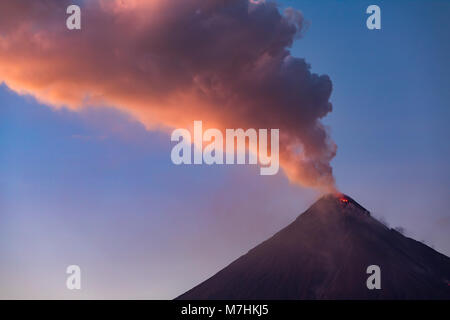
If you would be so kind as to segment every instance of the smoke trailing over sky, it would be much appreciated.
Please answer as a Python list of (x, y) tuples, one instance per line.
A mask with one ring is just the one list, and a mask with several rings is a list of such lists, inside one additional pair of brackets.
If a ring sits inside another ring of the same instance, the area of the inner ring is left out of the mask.
[(65, 27), (66, 9), (73, 2), (64, 0), (19, 0), (0, 3), (0, 79), (16, 92), (30, 94), (45, 103), (57, 108), (65, 106), (74, 110), (89, 106), (112, 106), (132, 114), (149, 129), (165, 130), (175, 127), (191, 127), (194, 120), (202, 120), (205, 128), (280, 128), (280, 163), (290, 180), (301, 185), (330, 190), (335, 187), (330, 163), (336, 152), (336, 147), (320, 120), (333, 109), (329, 100), (333, 85), (328, 76), (311, 73), (310, 67), (303, 59), (292, 57), (288, 47), (302, 34), (305, 25), (302, 14), (294, 9), (287, 9), (282, 14), (273, 2), (237, 0), (126, 0), (95, 0), (82, 2), (82, 31), (70, 31)]

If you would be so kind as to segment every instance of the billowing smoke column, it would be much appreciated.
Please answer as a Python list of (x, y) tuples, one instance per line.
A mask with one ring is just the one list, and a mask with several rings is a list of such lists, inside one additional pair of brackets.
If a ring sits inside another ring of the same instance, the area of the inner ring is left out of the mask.
[(132, 114), (148, 128), (164, 130), (175, 127), (190, 127), (194, 120), (202, 120), (206, 127), (225, 128), (280, 128), (280, 164), (290, 180), (301, 185), (331, 190), (335, 187), (330, 162), (336, 152), (336, 147), (320, 120), (333, 109), (329, 99), (333, 86), (328, 76), (311, 73), (309, 65), (302, 59), (291, 56), (288, 50), (294, 39), (300, 36), (304, 28), (303, 16), (299, 11), (287, 8), (282, 15), (274, 3), (254, 0), (97, 0), (81, 1), (82, 13), (82, 29), (75, 31), (66, 29), (66, 9), (73, 1), (61, 0), (17, 0), (0, 2), (0, 80), (17, 92), (32, 95), (43, 102), (57, 108), (64, 106), (75, 110), (88, 106), (112, 106)]

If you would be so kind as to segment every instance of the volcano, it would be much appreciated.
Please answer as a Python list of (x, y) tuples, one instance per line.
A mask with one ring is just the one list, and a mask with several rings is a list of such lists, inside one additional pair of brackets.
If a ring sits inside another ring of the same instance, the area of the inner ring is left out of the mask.
[[(309, 299), (450, 299), (450, 258), (421, 243), (405, 236), (395, 230), (389, 228), (371, 216), (370, 212), (347, 195), (328, 195), (321, 198), (289, 225), (239, 258), (207, 280), (177, 298), (190, 300), (201, 299), (286, 299), (290, 300)], [(381, 289), (369, 289), (366, 283), (371, 274), (367, 274), (367, 268), (372, 265), (380, 266)]]

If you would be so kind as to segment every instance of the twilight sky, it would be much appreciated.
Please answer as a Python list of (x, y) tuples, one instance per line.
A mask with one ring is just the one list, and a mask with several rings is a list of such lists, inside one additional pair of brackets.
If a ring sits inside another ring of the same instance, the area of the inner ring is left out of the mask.
[[(34, 39), (48, 48), (70, 49), (71, 41), (85, 46), (65, 55), (53, 49), (51, 58), (38, 51), (30, 51), (34, 41), (10, 35), (15, 16), (0, 17), (0, 81), (5, 81), (0, 90), (0, 298), (173, 298), (205, 279), (290, 222), (319, 196), (319, 190), (308, 188), (328, 181), (328, 164), (330, 160), (337, 186), (391, 226), (403, 226), (407, 234), (450, 256), (449, 138), (450, 66), (449, 22), (450, 6), (449, 1), (377, 1), (382, 13), (382, 30), (372, 32), (365, 27), (367, 1), (279, 1), (281, 13), (287, 6), (300, 10), (305, 18), (292, 21), (299, 28), (309, 25), (292, 45), (291, 54), (311, 64), (311, 72), (330, 77), (333, 88), (330, 99), (334, 110), (328, 114), (327, 78), (314, 79), (297, 59), (291, 66), (305, 73), (303, 85), (313, 88), (302, 95), (289, 96), (290, 90), (274, 82), (271, 87), (275, 93), (255, 97), (261, 88), (239, 76), (241, 88), (234, 97), (236, 113), (211, 112), (211, 105), (223, 101), (211, 94), (205, 103), (191, 90), (197, 86), (183, 78), (200, 69), (200, 85), (211, 69), (218, 75), (225, 93), (238, 90), (228, 82), (230, 75), (217, 65), (225, 59), (220, 45), (213, 60), (195, 56), (192, 44), (200, 40), (172, 35), (169, 28), (162, 36), (174, 38), (157, 48), (181, 50), (172, 58), (192, 57), (178, 64), (189, 71), (177, 71), (165, 58), (159, 62), (166, 77), (160, 81), (140, 72), (130, 74), (125, 66), (100, 74), (90, 72), (97, 53), (124, 35), (116, 32), (101, 43), (62, 36), (55, 25), (58, 14), (38, 15), (39, 28), (48, 22), (52, 40), (62, 41), (45, 45), (46, 39)], [(171, 143), (166, 126), (190, 124), (189, 112), (200, 115), (217, 127), (264, 125), (273, 114), (279, 114), (281, 130), (289, 132), (289, 138), (310, 145), (308, 157), (319, 170), (307, 175), (310, 162), (298, 164), (303, 170), (292, 171), (298, 162), (285, 151), (284, 169), (289, 173), (289, 178), (281, 171), (277, 176), (259, 176), (259, 169), (253, 166), (174, 166), (170, 160)], [(243, 36), (239, 54), (251, 53), (247, 47), (261, 45), (285, 34), (292, 36), (289, 25), (278, 34), (261, 20), (257, 25), (266, 35), (251, 43)], [(80, 265), (82, 272), (82, 291), (68, 291), (65, 286), (65, 268), (71, 264)], [(333, 159), (334, 145), (323, 139), (321, 126), (290, 123), (291, 118), (319, 119), (325, 114), (323, 121), (330, 129), (330, 136), (338, 148)], [(311, 98), (317, 111), (268, 103), (279, 99), (296, 102)], [(128, 59), (151, 59), (141, 52), (155, 52), (152, 46), (118, 52)], [(83, 108), (86, 88), (107, 94), (105, 99), (92, 98)], [(243, 111), (259, 112), (256, 102), (268, 101), (257, 121)], [(185, 110), (167, 97), (179, 97), (179, 92), (190, 102)], [(66, 77), (67, 65), (71, 73), (81, 66), (86, 69), (76, 72), (76, 84)], [(127, 89), (131, 81), (134, 96), (119, 92), (122, 86)], [(153, 19), (155, 26), (165, 26), (165, 19)], [(285, 73), (280, 79), (289, 86), (290, 74)], [(256, 101), (246, 109), (239, 108), (254, 97)], [(113, 53), (105, 51), (105, 65), (115, 62), (106, 58)], [(82, 30), (95, 40), (99, 33)], [(271, 74), (264, 59), (264, 75)], [(144, 72), (156, 66), (143, 64)], [(51, 90), (40, 84), (55, 83)], [(21, 12), (16, 17), (28, 17), (27, 13)]]

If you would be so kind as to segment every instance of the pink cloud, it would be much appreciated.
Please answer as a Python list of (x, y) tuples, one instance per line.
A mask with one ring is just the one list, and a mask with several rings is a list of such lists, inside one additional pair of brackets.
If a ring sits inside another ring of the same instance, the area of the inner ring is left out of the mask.
[(87, 106), (108, 105), (128, 112), (150, 129), (166, 129), (179, 126), (190, 127), (194, 120), (202, 120), (206, 126), (221, 128), (280, 128), (280, 164), (290, 180), (301, 185), (329, 189), (335, 187), (330, 162), (336, 152), (336, 147), (320, 120), (333, 109), (329, 100), (333, 85), (328, 76), (311, 73), (310, 67), (304, 60), (290, 55), (289, 48), (296, 37), (300, 36), (304, 26), (303, 15), (298, 11), (289, 8), (283, 15), (272, 2), (240, 0), (133, 0), (92, 0), (84, 2), (82, 9), (82, 30), (67, 30), (65, 9), (72, 2), (65, 0), (21, 0), (0, 2), (0, 80), (18, 93), (28, 94), (53, 107), (67, 107), (75, 111)]

